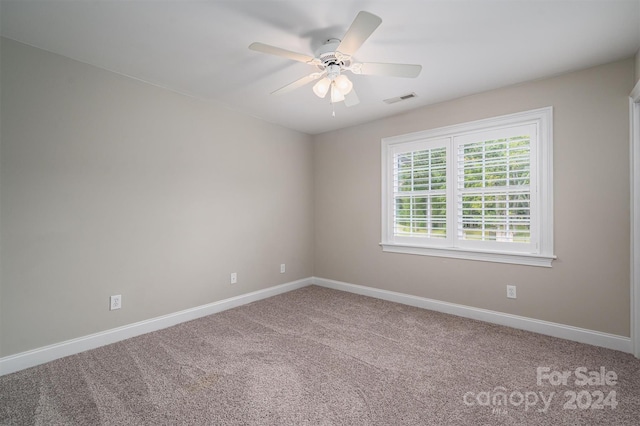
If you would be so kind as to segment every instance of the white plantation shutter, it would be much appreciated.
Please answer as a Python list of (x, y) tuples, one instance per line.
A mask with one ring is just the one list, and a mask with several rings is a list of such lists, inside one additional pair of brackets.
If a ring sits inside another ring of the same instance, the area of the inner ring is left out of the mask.
[[(473, 245), (489, 247), (507, 246), (516, 251), (532, 251), (532, 203), (535, 203), (535, 194), (531, 192), (532, 174), (536, 174), (532, 167), (532, 147), (537, 141), (536, 125), (523, 125), (496, 130), (471, 134), (454, 138), (456, 158), (456, 237), (462, 246)], [(494, 244), (483, 244), (491, 241)]]
[(446, 147), (441, 146), (432, 148), (394, 154), (393, 180), (394, 184), (394, 223), (393, 233), (397, 236), (444, 239), (447, 235), (447, 223), (446, 219), (447, 207), (446, 196), (447, 182), (447, 170)]
[(540, 109), (383, 139), (382, 144), (382, 246), (384, 251), (542, 266), (551, 266), (553, 256), (552, 108)]

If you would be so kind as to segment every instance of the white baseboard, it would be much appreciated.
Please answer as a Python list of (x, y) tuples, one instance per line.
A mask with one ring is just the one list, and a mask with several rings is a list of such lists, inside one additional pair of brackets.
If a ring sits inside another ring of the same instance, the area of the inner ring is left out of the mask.
[(0, 358), (0, 375), (8, 374), (64, 357), (147, 333), (155, 331), (253, 302), (310, 285), (312, 281), (311, 277), (279, 285), (185, 310), (93, 334), (69, 340), (9, 356)]
[(560, 324), (456, 304), (380, 289), (316, 277), (310, 277), (299, 280), (162, 316), (47, 346), (5, 357), (0, 359), (0, 375), (4, 375), (78, 353), (199, 318), (307, 286), (312, 284), (431, 310), (501, 325), (620, 351), (632, 354), (631, 338)]
[(337, 281), (316, 277), (312, 277), (313, 284), (321, 286), (399, 303), (463, 317), (524, 330), (592, 345), (620, 351), (632, 354), (632, 344), (630, 338), (541, 320), (456, 304), (384, 290)]

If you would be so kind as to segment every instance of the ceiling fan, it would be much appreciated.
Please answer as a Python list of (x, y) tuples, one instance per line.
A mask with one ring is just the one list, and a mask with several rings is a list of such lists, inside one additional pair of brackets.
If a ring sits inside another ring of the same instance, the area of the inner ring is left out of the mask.
[(248, 48), (252, 50), (282, 57), (314, 66), (318, 70), (271, 93), (282, 94), (301, 87), (319, 79), (313, 87), (313, 91), (319, 97), (324, 99), (329, 92), (332, 104), (343, 101), (347, 107), (360, 103), (358, 97), (353, 89), (353, 84), (344, 73), (348, 70), (354, 74), (414, 78), (418, 76), (422, 69), (422, 65), (385, 63), (360, 63), (352, 61), (352, 56), (378, 27), (382, 21), (380, 17), (365, 11), (360, 11), (344, 36), (342, 40), (333, 38), (326, 41), (317, 51), (314, 57), (304, 54), (257, 42), (252, 43)]

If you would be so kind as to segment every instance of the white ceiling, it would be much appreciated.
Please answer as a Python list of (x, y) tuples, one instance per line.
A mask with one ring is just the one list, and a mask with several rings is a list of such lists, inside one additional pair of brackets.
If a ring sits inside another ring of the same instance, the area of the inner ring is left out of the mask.
[[(387, 0), (357, 1), (296, 0), (170, 1), (62, 1), (0, 0), (0, 31), (3, 36), (87, 63), (225, 106), (306, 133), (315, 134), (373, 120), (425, 105), (629, 57), (640, 48), (640, 0), (558, 1), (525, 0), (475, 1)], [(359, 105), (347, 109), (342, 103), (335, 105), (336, 117), (332, 118), (329, 100), (315, 97), (310, 85), (280, 96), (269, 95), (275, 90), (314, 71), (309, 65), (248, 50), (249, 44), (256, 41), (311, 55), (325, 39), (342, 37), (360, 9), (379, 15), (384, 21), (353, 58), (360, 62), (389, 62), (422, 64), (423, 70), (417, 79), (349, 75), (361, 101)], [(382, 100), (410, 93), (415, 91), (417, 98), (390, 105)]]

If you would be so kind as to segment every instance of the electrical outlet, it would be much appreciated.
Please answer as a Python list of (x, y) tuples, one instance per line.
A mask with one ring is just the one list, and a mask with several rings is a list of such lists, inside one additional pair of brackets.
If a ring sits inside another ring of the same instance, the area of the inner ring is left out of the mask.
[(232, 284), (236, 284), (237, 282), (237, 273), (233, 272), (235, 273), (231, 273), (230, 279), (230, 283)]
[(286, 269), (286, 265), (285, 264), (281, 264), (280, 267), (280, 273), (285, 273)]
[(110, 310), (116, 310), (121, 308), (121, 295), (115, 295), (110, 297)]
[(507, 298), (516, 299), (516, 286), (512, 285), (508, 285), (506, 286), (507, 290)]

